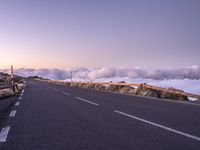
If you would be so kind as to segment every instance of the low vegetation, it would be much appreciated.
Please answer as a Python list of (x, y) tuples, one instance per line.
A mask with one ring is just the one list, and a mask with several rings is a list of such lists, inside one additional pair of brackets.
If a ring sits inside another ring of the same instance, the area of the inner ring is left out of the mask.
[[(62, 85), (75, 87), (84, 88), (95, 90), (103, 91), (114, 92), (131, 95), (145, 96), (150, 97), (166, 99), (176, 100), (187, 101), (188, 99), (188, 97), (180, 94), (175, 93), (175, 91), (182, 91), (177, 89), (172, 88), (168, 88), (169, 92), (165, 91), (162, 91), (149, 88), (143, 87), (142, 85), (137, 87), (126, 86), (120, 85), (107, 85), (90, 83), (84, 84), (86, 83), (76, 82), (67, 82), (59, 81), (43, 80), (40, 78), (37, 79), (40, 80), (48, 82), (54, 84), (58, 84)], [(169, 91), (174, 91), (174, 93), (172, 92)], [(122, 83), (121, 81), (120, 83)]]
[(24, 88), (25, 84), (21, 77), (16, 76), (12, 79), (10, 75), (9, 74), (1, 73), (0, 74), (0, 87), (10, 85), (12, 84), (12, 80), (14, 80), (17, 85), (18, 88), (15, 88), (15, 92), (14, 93), (12, 86), (11, 88), (1, 89), (0, 92), (0, 99), (6, 98), (7, 97), (16, 95), (20, 93), (20, 90), (21, 92)]

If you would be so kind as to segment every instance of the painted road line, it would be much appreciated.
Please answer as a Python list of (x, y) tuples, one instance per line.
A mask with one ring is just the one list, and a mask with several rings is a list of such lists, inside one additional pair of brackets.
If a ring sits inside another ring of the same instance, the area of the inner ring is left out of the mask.
[(19, 106), (20, 102), (16, 102), (15, 105), (15, 106)]
[(70, 96), (71, 94), (64, 92), (60, 92), (65, 95)]
[(146, 120), (132, 115), (116, 110), (113, 112), (115, 112), (122, 115), (129, 117), (133, 119), (135, 119), (139, 121), (143, 122), (147, 124), (149, 124), (153, 126), (155, 126), (162, 129), (178, 134), (189, 138), (192, 139), (196, 140), (200, 142), (200, 137), (195, 136), (181, 131), (176, 130), (166, 126), (162, 125)]
[(18, 100), (21, 100), (22, 99), (21, 95)]
[(16, 114), (16, 110), (12, 110), (9, 115), (9, 117), (14, 117)]
[(57, 91), (58, 91), (60, 90), (54, 89), (52, 90)]
[(88, 100), (82, 99), (84, 98), (76, 97), (75, 98), (85, 102), (89, 103), (93, 105), (98, 106), (99, 104), (92, 102)]
[(6, 142), (7, 137), (10, 129), (10, 126), (9, 126), (2, 128), (2, 129), (0, 133), (0, 142)]

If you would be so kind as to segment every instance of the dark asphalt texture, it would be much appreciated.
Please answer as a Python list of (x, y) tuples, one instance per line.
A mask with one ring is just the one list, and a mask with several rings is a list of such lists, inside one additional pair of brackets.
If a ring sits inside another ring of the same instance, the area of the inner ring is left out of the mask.
[[(4, 115), (6, 116), (10, 110), (17, 110), (16, 116), (12, 118), (7, 117), (1, 120), (1, 127), (9, 124), (10, 130), (6, 142), (0, 144), (0, 150), (180, 150), (200, 150), (200, 141), (195, 140), (157, 127), (119, 114), (113, 111), (116, 110), (154, 122), (195, 136), (200, 137), (200, 105), (195, 105), (185, 104), (134, 96), (130, 96), (117, 94), (64, 86), (58, 85), (54, 85), (42, 82), (32, 80), (28, 80), (26, 88), (18, 107), (7, 103), (9, 109), (7, 109), (8, 112), (4, 111)], [(99, 104), (98, 106), (80, 100), (74, 97), (79, 97), (92, 102)], [(61, 93), (64, 92), (71, 94), (70, 96)], [(17, 102), (19, 98), (12, 98)]]
[(15, 102), (17, 97), (16, 96), (12, 97), (9, 97), (4, 99), (0, 99), (0, 131), (1, 129), (4, 125), (4, 124), (8, 118), (7, 117), (11, 110), (12, 110), (12, 106), (13, 106)]

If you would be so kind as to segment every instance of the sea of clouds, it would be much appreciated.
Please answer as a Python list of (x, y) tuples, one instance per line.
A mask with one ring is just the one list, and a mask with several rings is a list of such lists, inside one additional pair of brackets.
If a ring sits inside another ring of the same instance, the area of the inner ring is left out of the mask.
[[(58, 69), (32, 69), (22, 68), (14, 70), (15, 74), (26, 77), (33, 76), (38, 76), (54, 80), (71, 80), (71, 71), (73, 76), (73, 81), (111, 81), (116, 82), (123, 81), (131, 83), (147, 83), (163, 87), (172, 87), (180, 89), (189, 92), (193, 93), (200, 94), (200, 66), (196, 65), (193, 66), (175, 69), (169, 68), (162, 69), (152, 68), (132, 67), (134, 68), (103, 68), (105, 67), (97, 68), (84, 68), (82, 67), (78, 68), (64, 69), (66, 70)], [(9, 72), (8, 68), (0, 71)]]

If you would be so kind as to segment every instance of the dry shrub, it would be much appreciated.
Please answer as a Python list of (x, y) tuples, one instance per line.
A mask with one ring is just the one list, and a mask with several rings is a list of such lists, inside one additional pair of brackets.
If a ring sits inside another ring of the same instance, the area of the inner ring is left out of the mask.
[(136, 89), (132, 87), (124, 86), (126, 87), (122, 87), (119, 91), (120, 93), (124, 93), (132, 95), (135, 95)]
[(145, 96), (160, 98), (166, 99), (177, 100), (188, 100), (188, 97), (187, 96), (179, 95), (181, 94), (176, 94), (169, 92), (164, 92), (152, 89), (150, 89), (140, 86), (136, 91), (136, 95)]
[(4, 90), (0, 90), (0, 99), (3, 98), (10, 96), (16, 95), (15, 94), (12, 89), (2, 89)]
[(96, 84), (95, 84), (94, 88), (97, 90), (106, 90), (106, 87), (104, 85)]

